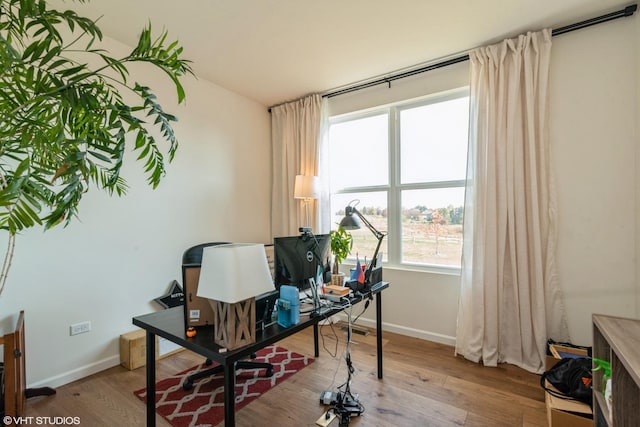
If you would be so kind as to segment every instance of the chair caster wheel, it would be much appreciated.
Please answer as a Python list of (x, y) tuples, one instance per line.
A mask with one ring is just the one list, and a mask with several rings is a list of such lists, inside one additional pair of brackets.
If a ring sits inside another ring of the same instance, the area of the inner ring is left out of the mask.
[(193, 382), (189, 380), (185, 380), (182, 386), (182, 387), (184, 391), (188, 391), (192, 389), (193, 387)]
[(213, 364), (213, 361), (209, 359), (206, 359), (205, 364), (205, 366), (209, 366)]
[(271, 368), (267, 368), (266, 373), (266, 377), (272, 377), (274, 373), (274, 371), (273, 367), (269, 367)]

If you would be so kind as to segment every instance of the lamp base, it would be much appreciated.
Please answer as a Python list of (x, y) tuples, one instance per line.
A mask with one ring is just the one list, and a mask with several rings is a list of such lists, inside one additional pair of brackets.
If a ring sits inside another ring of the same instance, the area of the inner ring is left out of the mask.
[(256, 342), (256, 336), (255, 328), (256, 320), (255, 296), (246, 300), (235, 303), (226, 303), (214, 300), (209, 300), (214, 312), (214, 342), (220, 346), (232, 350)]
[(332, 274), (331, 277), (331, 285), (338, 286), (344, 286), (345, 282), (345, 274), (343, 273), (339, 273), (337, 274)]

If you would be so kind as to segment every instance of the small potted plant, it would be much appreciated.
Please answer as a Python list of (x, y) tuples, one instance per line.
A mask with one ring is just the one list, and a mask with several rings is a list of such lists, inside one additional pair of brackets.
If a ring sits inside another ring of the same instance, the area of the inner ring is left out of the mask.
[(333, 267), (331, 284), (336, 285), (343, 286), (344, 282), (344, 273), (339, 272), (339, 264), (346, 259), (352, 248), (353, 244), (353, 238), (351, 234), (340, 225), (337, 230), (332, 230), (330, 233), (331, 243), (331, 251), (334, 257), (334, 262)]

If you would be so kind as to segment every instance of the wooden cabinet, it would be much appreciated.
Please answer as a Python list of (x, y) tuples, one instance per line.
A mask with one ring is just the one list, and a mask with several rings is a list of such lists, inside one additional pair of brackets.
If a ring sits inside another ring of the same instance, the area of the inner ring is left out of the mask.
[(629, 319), (602, 315), (593, 315), (593, 357), (608, 361), (611, 365), (612, 385), (612, 400), (610, 409), (605, 401), (603, 391), (603, 370), (593, 371), (593, 396), (594, 422), (596, 426), (618, 427), (635, 426), (640, 426), (640, 320)]
[[(0, 345), (4, 345), (4, 385), (0, 383), (0, 386), (4, 386), (4, 413), (5, 417), (19, 417), (24, 415), (26, 379), (25, 375), (24, 364), (25, 357), (24, 354), (25, 343), (24, 330), (24, 312), (21, 310), (18, 320), (15, 332), (10, 333), (0, 336)], [(3, 425), (14, 426), (13, 418), (8, 422), (4, 421)]]

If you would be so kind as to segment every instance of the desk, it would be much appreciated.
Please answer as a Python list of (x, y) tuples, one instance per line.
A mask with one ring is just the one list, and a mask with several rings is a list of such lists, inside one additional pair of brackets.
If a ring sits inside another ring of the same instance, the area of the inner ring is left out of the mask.
[[(256, 342), (241, 348), (224, 353), (220, 353), (220, 346), (214, 343), (212, 326), (206, 327), (199, 327), (197, 335), (191, 338), (187, 338), (184, 318), (183, 307), (176, 307), (165, 310), (132, 318), (133, 324), (146, 330), (146, 348), (147, 426), (152, 427), (156, 425), (155, 390), (156, 377), (155, 372), (155, 355), (156, 335), (180, 345), (222, 365), (224, 376), (224, 404), (225, 426), (231, 427), (235, 426), (235, 362), (248, 356), (263, 348), (311, 326), (314, 328), (314, 356), (319, 358), (318, 333), (318, 323), (327, 317), (341, 312), (342, 308), (337, 308), (320, 317), (311, 317), (307, 315), (301, 315), (301, 319), (298, 324), (289, 328), (283, 328), (277, 324), (273, 324), (261, 331), (256, 331)], [(377, 350), (378, 378), (382, 380), (383, 374), (382, 357), (381, 292), (390, 286), (387, 282), (379, 282), (371, 288), (371, 295), (375, 295), (376, 305)], [(369, 294), (363, 295), (359, 294), (351, 299), (353, 305), (369, 297)]]

